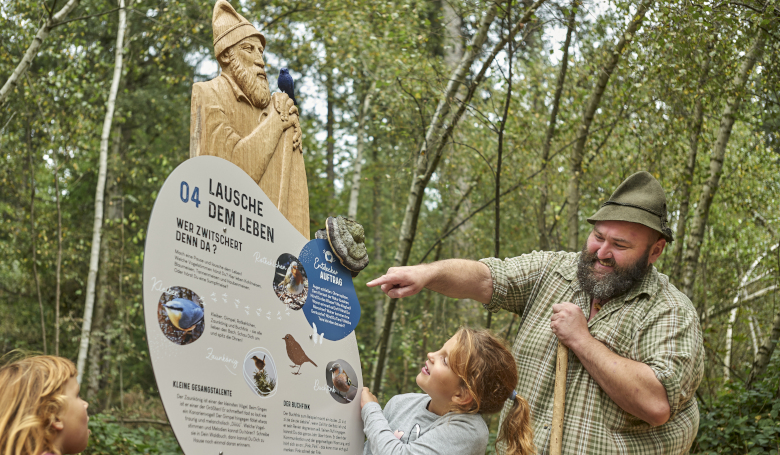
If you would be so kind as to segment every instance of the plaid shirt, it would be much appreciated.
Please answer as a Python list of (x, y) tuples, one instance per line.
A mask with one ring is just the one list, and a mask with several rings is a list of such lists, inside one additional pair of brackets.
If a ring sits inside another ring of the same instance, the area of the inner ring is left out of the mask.
[[(689, 299), (653, 267), (641, 282), (624, 295), (608, 301), (588, 325), (590, 334), (620, 356), (648, 364), (666, 390), (671, 412), (670, 420), (663, 425), (654, 427), (624, 411), (603, 391), (571, 351), (569, 356), (563, 437), (563, 454), (680, 454), (688, 452), (698, 429), (699, 411), (694, 394), (703, 376), (703, 349), (701, 329), (697, 314)], [(539, 455), (547, 454), (549, 449), (553, 402), (557, 340), (550, 327), (553, 303), (574, 302), (589, 316), (592, 303), (575, 278), (579, 253), (553, 252), (534, 252), (502, 261), (494, 258), (481, 259), (490, 269), (493, 280), (493, 296), (485, 308), (493, 312), (503, 309), (522, 315), (522, 323), (512, 349), (519, 371), (518, 393), (527, 399), (531, 407), (535, 444)], [(508, 402), (501, 415), (502, 422), (512, 403)]]

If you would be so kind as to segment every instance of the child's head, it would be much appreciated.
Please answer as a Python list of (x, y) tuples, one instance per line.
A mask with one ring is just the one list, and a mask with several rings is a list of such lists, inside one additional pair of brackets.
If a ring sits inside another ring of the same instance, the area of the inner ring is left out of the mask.
[[(428, 360), (417, 378), (418, 385), (431, 396), (433, 402), (446, 400), (449, 396), (450, 410), (461, 413), (493, 414), (501, 411), (508, 399), (512, 399), (513, 392), (518, 382), (518, 373), (514, 358), (503, 342), (486, 330), (475, 330), (462, 327), (439, 351), (428, 354)], [(510, 455), (526, 455), (534, 452), (532, 429), (530, 423), (530, 408), (525, 399), (517, 394), (513, 400), (511, 407), (500, 429), (497, 441), (506, 445), (506, 453)]]
[(81, 453), (86, 447), (89, 433), (88, 426), (87, 403), (78, 396), (79, 386), (76, 377), (76, 368), (70, 360), (53, 356), (35, 356), (14, 361), (0, 368), (0, 383), (3, 387), (0, 391), (0, 455), (40, 455), (46, 452), (65, 454)]

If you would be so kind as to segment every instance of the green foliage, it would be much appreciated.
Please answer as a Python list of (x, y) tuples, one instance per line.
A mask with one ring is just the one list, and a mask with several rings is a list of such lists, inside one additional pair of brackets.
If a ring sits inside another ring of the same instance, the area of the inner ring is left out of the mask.
[(771, 362), (765, 379), (749, 389), (740, 381), (734, 381), (725, 386), (707, 406), (700, 405), (701, 416), (699, 430), (692, 453), (711, 454), (723, 453), (746, 454), (780, 453), (780, 400), (778, 400), (778, 386), (780, 386), (780, 360)]
[(276, 380), (269, 378), (268, 374), (263, 368), (263, 370), (255, 372), (253, 376), (257, 390), (263, 395), (266, 395), (272, 392), (276, 387)]
[(90, 417), (89, 427), (91, 432), (87, 449), (82, 454), (87, 455), (179, 455), (183, 453), (176, 440), (169, 428), (159, 429), (155, 426), (146, 424), (139, 426), (132, 424), (123, 425), (117, 422), (115, 417), (105, 414), (98, 414)]

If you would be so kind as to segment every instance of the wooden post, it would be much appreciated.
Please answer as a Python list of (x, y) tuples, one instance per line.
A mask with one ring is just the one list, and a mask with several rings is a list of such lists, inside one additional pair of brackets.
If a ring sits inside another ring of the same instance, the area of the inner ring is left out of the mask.
[(566, 387), (569, 349), (559, 342), (557, 349), (556, 371), (554, 391), (554, 402), (552, 424), (550, 442), (550, 455), (561, 455), (562, 451), (563, 420), (565, 407)]

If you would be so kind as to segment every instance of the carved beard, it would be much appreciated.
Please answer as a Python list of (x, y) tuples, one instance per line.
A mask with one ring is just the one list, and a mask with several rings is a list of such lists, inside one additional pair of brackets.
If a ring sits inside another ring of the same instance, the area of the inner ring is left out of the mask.
[[(651, 266), (648, 262), (651, 245), (647, 250), (644, 255), (635, 262), (626, 266), (620, 266), (614, 265), (614, 271), (606, 273), (595, 272), (594, 266), (598, 258), (596, 254), (587, 252), (587, 244), (582, 250), (578, 264), (577, 277), (584, 291), (591, 297), (604, 301), (623, 294), (644, 278)], [(614, 259), (610, 260), (614, 263)]]
[(269, 85), (267, 79), (263, 78), (251, 73), (239, 60), (235, 55), (233, 47), (228, 50), (229, 62), (229, 67), (235, 81), (238, 86), (247, 97), (252, 105), (257, 108), (263, 109), (268, 106), (271, 97)]

